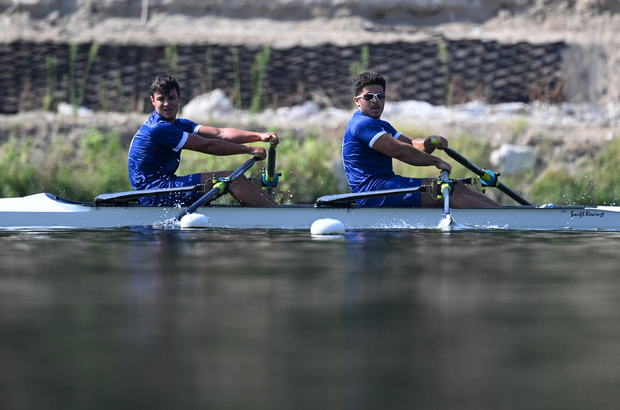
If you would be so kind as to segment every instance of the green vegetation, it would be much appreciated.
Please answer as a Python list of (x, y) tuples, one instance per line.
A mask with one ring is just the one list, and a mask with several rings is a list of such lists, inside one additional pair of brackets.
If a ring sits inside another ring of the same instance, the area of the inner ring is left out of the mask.
[(35, 168), (31, 162), (32, 141), (28, 140), (20, 141), (11, 137), (8, 141), (0, 146), (0, 175), (2, 175), (2, 183), (0, 186), (0, 191), (1, 197), (8, 197), (21, 196), (34, 193), (39, 192), (37, 181), (37, 173)]
[(78, 46), (75, 42), (70, 42), (70, 52), (69, 75), (69, 96), (71, 104), (76, 111), (78, 106), (77, 104), (75, 92), (75, 64)]
[(438, 46), (438, 58), (444, 70), (444, 78), (446, 93), (446, 106), (452, 107), (453, 103), (453, 91), (450, 85), (450, 75), (448, 63), (449, 59), (449, 55), (447, 43), (445, 41), (441, 41)]
[(100, 109), (104, 112), (108, 112), (109, 107), (108, 90), (107, 84), (105, 80), (100, 78), (98, 82), (98, 94), (100, 106)]
[(125, 94), (123, 85), (122, 80), (120, 76), (117, 76), (114, 78), (115, 82), (117, 91), (118, 101), (118, 107), (119, 111), (127, 113), (130, 111), (129, 106), (125, 97)]
[(165, 53), (167, 65), (171, 76), (176, 77), (177, 70), (178, 66), (178, 54), (177, 49), (176, 42), (172, 42), (171, 44), (165, 48)]
[(237, 109), (241, 109), (242, 105), (241, 90), (241, 84), (239, 62), (239, 55), (237, 49), (233, 48), (231, 51), (232, 55), (233, 65), (234, 75), (235, 73), (234, 82), (235, 86), (231, 97), (233, 104)]
[(44, 97), (43, 106), (42, 108), (45, 112), (46, 110), (56, 108), (56, 104), (57, 80), (57, 59), (54, 57), (47, 57), (46, 60), (47, 82), (46, 93)]
[(574, 172), (569, 172), (563, 167), (559, 166), (548, 169), (532, 184), (531, 195), (537, 197), (546, 197), (547, 201), (557, 204), (580, 205), (613, 205), (620, 204), (618, 189), (620, 185), (620, 176), (617, 171), (620, 167), (620, 140), (612, 140), (597, 156), (580, 167)]
[(257, 113), (261, 111), (263, 107), (263, 95), (264, 89), (263, 87), (264, 75), (270, 56), (270, 47), (264, 46), (262, 52), (257, 54), (255, 58), (255, 62), (251, 67), (251, 77), (254, 90), (250, 110), (251, 113)]
[(104, 134), (98, 130), (92, 128), (82, 139), (75, 143), (68, 141), (61, 135), (56, 135), (45, 144), (28, 139), (9, 138), (7, 142), (0, 145), (0, 172), (1, 178), (0, 197), (22, 196), (42, 192), (50, 192), (70, 199), (91, 201), (99, 193), (124, 191), (131, 189), (127, 175), (126, 150), (121, 147), (118, 134), (114, 132)]
[[(82, 102), (91, 66), (98, 52), (98, 44), (96, 43), (91, 44), (91, 46), (86, 65), (82, 74), (82, 82), (81, 82), (78, 94), (76, 96), (76, 61), (78, 46), (75, 42), (71, 42), (70, 46), (69, 83), (69, 95), (71, 104), (75, 115)], [(48, 64), (48, 79), (50, 76), (50, 67)]]
[(514, 120), (511, 125), (510, 130), (513, 136), (516, 137), (520, 135), (522, 133), (530, 126), (530, 124), (529, 120), (525, 119), (521, 119), (517, 120)]
[[(350, 79), (352, 80), (358, 75), (368, 70), (370, 60), (370, 56), (368, 46), (364, 45), (361, 49), (361, 57), (359, 61), (355, 61), (351, 63), (349, 67), (349, 71)], [(356, 109), (355, 103), (352, 99), (351, 101), (351, 108)]]
[(358, 75), (368, 70), (370, 58), (368, 46), (364, 45), (361, 49), (361, 57), (359, 61), (355, 61), (350, 64), (349, 69), (350, 78), (353, 79)]

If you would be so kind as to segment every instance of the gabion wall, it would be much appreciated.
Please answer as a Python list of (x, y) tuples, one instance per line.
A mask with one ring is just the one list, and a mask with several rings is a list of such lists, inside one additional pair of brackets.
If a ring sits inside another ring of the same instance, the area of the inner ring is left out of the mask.
[[(158, 47), (80, 44), (74, 46), (70, 44), (17, 42), (0, 45), (0, 87), (4, 95), (0, 113), (7, 114), (46, 107), (53, 110), (58, 102), (72, 102), (101, 111), (152, 110), (148, 100), (150, 82), (159, 73), (173, 74), (180, 83), (185, 100), (215, 88), (224, 89), (238, 106), (248, 109), (254, 96), (261, 95), (261, 107), (289, 106), (313, 99), (337, 106), (351, 107), (351, 74), (363, 68), (376, 71), (387, 77), (389, 97), (395, 100), (421, 100), (436, 105), (455, 104), (477, 99), (492, 103), (540, 100), (559, 102), (566, 100), (562, 64), (562, 52), (567, 46), (563, 43), (539, 44), (503, 44), (498, 42), (437, 40), (415, 43), (374, 44), (345, 47), (330, 45), (284, 49), (268, 49), (212, 45), (198, 45)], [(268, 57), (263, 70), (258, 62), (261, 57)], [(262, 95), (257, 89), (262, 77)]]

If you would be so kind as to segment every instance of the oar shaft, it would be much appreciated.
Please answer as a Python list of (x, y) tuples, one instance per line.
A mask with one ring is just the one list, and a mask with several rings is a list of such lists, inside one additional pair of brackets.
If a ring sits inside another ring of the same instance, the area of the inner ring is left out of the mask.
[(195, 212), (199, 207), (212, 200), (228, 192), (230, 184), (236, 179), (242, 175), (254, 165), (254, 163), (260, 159), (259, 157), (255, 156), (254, 157), (245, 162), (243, 165), (234, 171), (228, 176), (215, 183), (212, 189), (185, 210), (176, 216), (174, 219), (179, 220), (187, 214)]
[(227, 177), (227, 179), (231, 182), (233, 181), (243, 174), (253, 166), (256, 161), (260, 160), (259, 156), (254, 156), (254, 157), (248, 160), (242, 165)]
[(266, 173), (263, 177), (263, 183), (265, 191), (270, 197), (273, 195), (273, 187), (277, 185), (277, 177), (275, 169), (276, 163), (276, 150), (275, 146), (271, 145), (268, 150), (267, 161)]
[(503, 184), (502, 183), (498, 183), (497, 188), (502, 192), (507, 195), (521, 205), (532, 205), (532, 204), (510, 189)]
[(211, 200), (221, 193), (220, 187), (214, 187), (203, 196), (199, 200), (195, 202), (175, 217), (176, 220), (180, 220), (184, 216), (194, 212), (201, 206), (206, 202)]
[(472, 163), (467, 159), (457, 152), (450, 148), (445, 148), (446, 154), (477, 175), (481, 177), (486, 174), (485, 170)]
[[(446, 154), (477, 175), (485, 182), (490, 182), (490, 178), (494, 177), (494, 175), (472, 163), (467, 159), (457, 152), (450, 148), (445, 149)], [(529, 202), (513, 191), (500, 182), (496, 182), (496, 187), (502, 192), (507, 195), (521, 205), (532, 205)]]

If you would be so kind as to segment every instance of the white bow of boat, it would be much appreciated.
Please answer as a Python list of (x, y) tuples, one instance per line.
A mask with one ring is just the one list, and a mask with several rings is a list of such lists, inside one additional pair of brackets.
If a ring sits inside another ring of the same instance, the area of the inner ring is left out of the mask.
[[(418, 208), (414, 209), (392, 208), (321, 207), (309, 204), (284, 206), (275, 208), (254, 208), (231, 205), (218, 205), (201, 207), (197, 213), (204, 215), (209, 221), (212, 228), (309, 230), (316, 220), (329, 219), (340, 221), (347, 230), (392, 230), (437, 229), (444, 216), (442, 208)], [(69, 201), (50, 194), (37, 194), (25, 197), (0, 199), (0, 228), (59, 227), (96, 229), (135, 226), (152, 226), (172, 218), (180, 212), (178, 207), (145, 207), (137, 205), (99, 205)], [(559, 230), (597, 230), (620, 231), (620, 207), (611, 206), (591, 207), (566, 207), (542, 208), (531, 206), (515, 206), (496, 209), (450, 209), (451, 229), (466, 227), (474, 229)]]

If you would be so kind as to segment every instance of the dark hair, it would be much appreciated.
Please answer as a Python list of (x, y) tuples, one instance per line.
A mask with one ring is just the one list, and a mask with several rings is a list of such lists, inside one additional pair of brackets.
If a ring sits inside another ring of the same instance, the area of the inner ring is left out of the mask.
[(171, 76), (166, 74), (162, 74), (157, 76), (152, 83), (150, 89), (150, 96), (153, 97), (157, 93), (167, 96), (174, 88), (180, 96), (180, 88), (178, 82)]
[(356, 77), (353, 81), (353, 90), (355, 96), (359, 95), (364, 88), (369, 85), (379, 85), (383, 87), (384, 93), (386, 90), (386, 80), (382, 76), (377, 73), (373, 72), (363, 72)]

